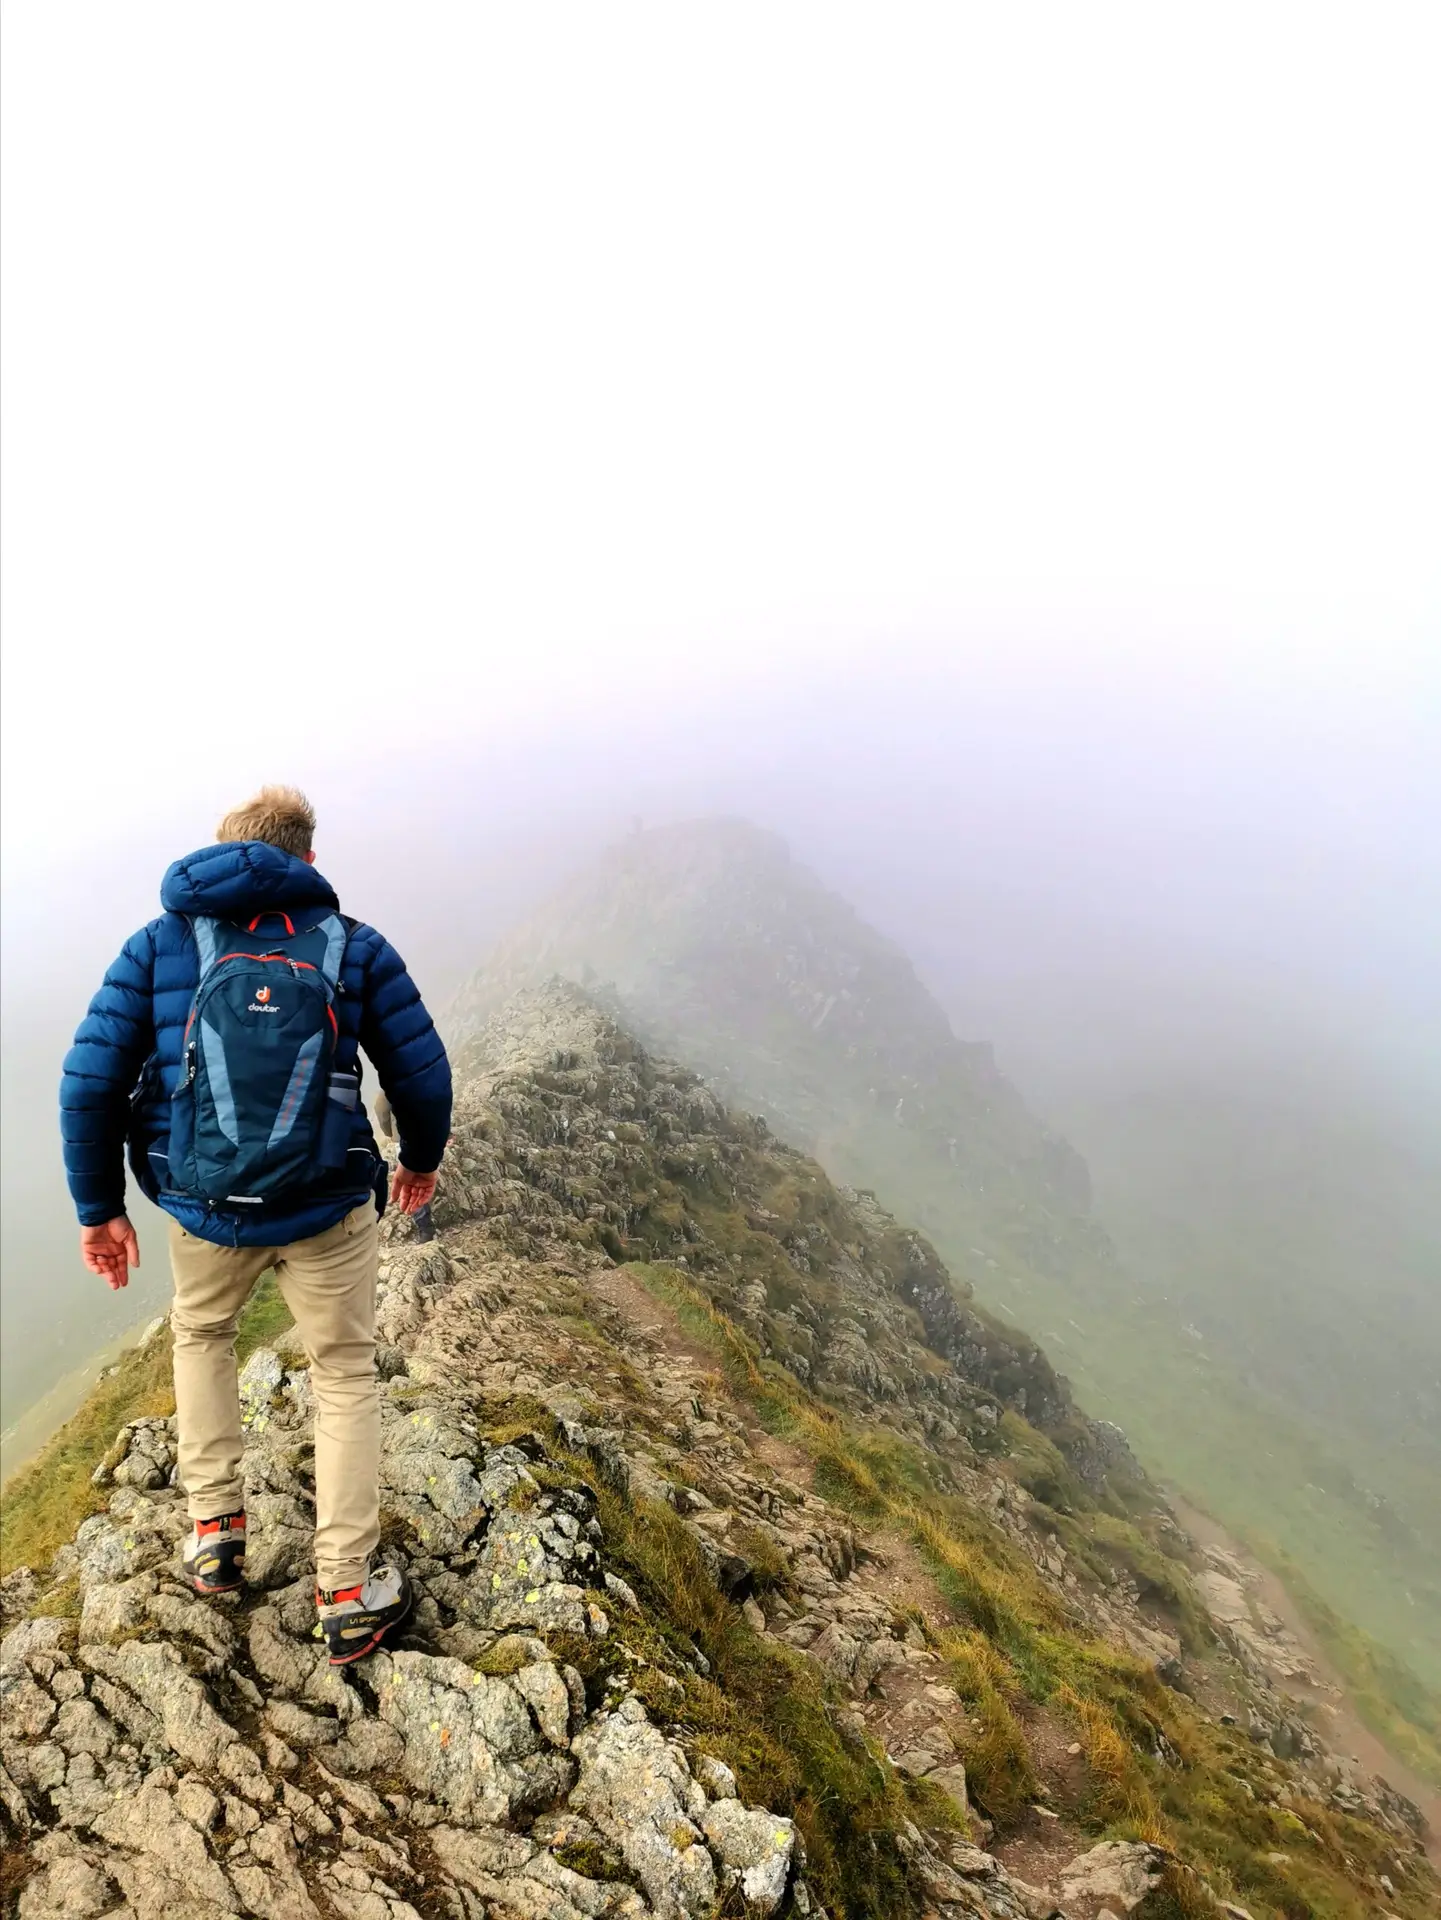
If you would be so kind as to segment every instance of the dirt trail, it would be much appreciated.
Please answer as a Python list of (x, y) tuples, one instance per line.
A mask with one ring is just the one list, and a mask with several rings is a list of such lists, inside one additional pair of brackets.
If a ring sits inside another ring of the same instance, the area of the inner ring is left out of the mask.
[[(626, 1322), (636, 1338), (694, 1366), (712, 1394), (723, 1399), (745, 1421), (746, 1439), (754, 1456), (783, 1478), (808, 1491), (815, 1491), (814, 1465), (808, 1453), (762, 1428), (751, 1408), (733, 1395), (713, 1354), (686, 1332), (675, 1309), (650, 1294), (624, 1267), (587, 1273), (585, 1287)], [(858, 1587), (876, 1593), (897, 1608), (919, 1607), (936, 1627), (953, 1626), (954, 1617), (912, 1541), (896, 1527), (855, 1530), (862, 1557), (852, 1577)]]
[(1441, 1868), (1441, 1794), (1398, 1757), (1362, 1722), (1353, 1705), (1344, 1682), (1279, 1577), (1236, 1541), (1221, 1525), (1174, 1494), (1170, 1498), (1181, 1525), (1199, 1545), (1219, 1547), (1259, 1575), (1255, 1594), (1282, 1620), (1321, 1678), (1322, 1689), (1288, 1681), (1285, 1691), (1318, 1708), (1318, 1726), (1328, 1746), (1381, 1777), (1420, 1808), (1428, 1823), (1427, 1853), (1433, 1864)]

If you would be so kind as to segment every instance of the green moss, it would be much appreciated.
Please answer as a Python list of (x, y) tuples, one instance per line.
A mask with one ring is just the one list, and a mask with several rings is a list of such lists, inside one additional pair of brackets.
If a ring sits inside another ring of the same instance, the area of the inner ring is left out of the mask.
[(731, 1537), (738, 1553), (745, 1558), (751, 1569), (755, 1588), (758, 1593), (774, 1591), (793, 1598), (796, 1591), (787, 1557), (771, 1537), (755, 1526), (736, 1529)]
[(552, 1849), (555, 1858), (560, 1865), (589, 1879), (602, 1882), (615, 1882), (633, 1886), (637, 1884), (636, 1879), (616, 1856), (603, 1846), (588, 1839), (564, 1841)]
[(242, 1365), (258, 1348), (270, 1345), (295, 1323), (272, 1272), (266, 1272), (259, 1281), (241, 1315), (236, 1338), (237, 1361)]
[(506, 1635), (480, 1655), (474, 1664), (480, 1672), (492, 1677), (504, 1677), (519, 1671), (531, 1662), (532, 1656), (526, 1636)]
[(1005, 1409), (1000, 1417), (999, 1432), (1007, 1455), (1006, 1468), (1033, 1497), (1060, 1513), (1067, 1514), (1093, 1503), (1055, 1445), (1031, 1426), (1015, 1410)]
[[(93, 1487), (90, 1477), (111, 1446), (118, 1430), (130, 1420), (173, 1413), (172, 1343), (168, 1324), (144, 1346), (127, 1350), (111, 1373), (97, 1382), (76, 1414), (58, 1430), (30, 1463), (7, 1482), (0, 1511), (0, 1575), (19, 1565), (43, 1567), (86, 1517), (107, 1507), (111, 1489)], [(292, 1323), (270, 1273), (260, 1281), (241, 1316), (236, 1345), (241, 1361)]]
[[(869, 1748), (849, 1746), (834, 1725), (835, 1700), (814, 1665), (782, 1644), (759, 1638), (716, 1586), (692, 1532), (671, 1508), (647, 1501), (632, 1503), (596, 1479), (587, 1460), (566, 1458), (568, 1479), (588, 1478), (596, 1494), (610, 1564), (635, 1588), (644, 1616), (616, 1621), (608, 1640), (555, 1646), (586, 1675), (588, 1695), (599, 1702), (613, 1664), (619, 1662), (643, 1701), (736, 1771), (743, 1799), (794, 1819), (806, 1842), (809, 1881), (826, 1907), (849, 1920), (888, 1920), (914, 1911), (897, 1834), (908, 1809), (904, 1788)], [(694, 1672), (695, 1649), (704, 1655), (709, 1675)]]

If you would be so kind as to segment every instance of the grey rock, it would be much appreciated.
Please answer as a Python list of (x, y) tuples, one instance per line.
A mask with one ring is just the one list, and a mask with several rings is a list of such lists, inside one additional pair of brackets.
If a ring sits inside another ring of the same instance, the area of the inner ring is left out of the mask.
[(6, 1746), (18, 1739), (37, 1740), (45, 1734), (56, 1716), (56, 1704), (47, 1691), (40, 1686), (26, 1667), (20, 1666), (0, 1674), (0, 1738)]
[(706, 1837), (721, 1864), (723, 1888), (738, 1887), (750, 1910), (762, 1917), (774, 1913), (784, 1899), (795, 1855), (796, 1833), (793, 1822), (760, 1809), (748, 1810), (733, 1798), (716, 1801), (701, 1818)]
[(647, 1911), (632, 1889), (614, 1882), (598, 1882), (564, 1867), (552, 1855), (523, 1835), (486, 1828), (463, 1831), (443, 1824), (431, 1830), (430, 1843), (440, 1866), (448, 1878), (493, 1904), (495, 1912), (520, 1920), (600, 1920), (600, 1916), (638, 1917)]
[(112, 1478), (116, 1486), (127, 1486), (140, 1490), (154, 1490), (164, 1487), (167, 1483), (172, 1462), (169, 1458), (158, 1457), (153, 1453), (132, 1447), (125, 1460), (113, 1469)]
[(329, 1771), (317, 1757), (312, 1761), (316, 1774), (331, 1790), (358, 1814), (371, 1822), (385, 1822), (389, 1816), (380, 1796), (362, 1782), (345, 1778)]
[(42, 1861), (41, 1870), (26, 1881), (20, 1892), (17, 1910), (19, 1920), (92, 1920), (113, 1910), (119, 1894), (107, 1873), (68, 1836), (53, 1833), (37, 1843), (35, 1851)]
[(161, 1563), (169, 1557), (170, 1543), (153, 1528), (128, 1524), (118, 1528), (107, 1515), (96, 1515), (82, 1523), (76, 1534), (77, 1572), (82, 1591), (97, 1582), (116, 1583)]
[(933, 1768), (925, 1777), (947, 1794), (962, 1812), (969, 1811), (966, 1771), (962, 1764), (956, 1762)]
[(53, 1738), (68, 1754), (87, 1753), (102, 1759), (110, 1753), (115, 1744), (115, 1730), (111, 1722), (102, 1715), (91, 1701), (82, 1697), (69, 1700), (60, 1708), (53, 1731)]
[(481, 1488), (467, 1460), (450, 1457), (437, 1450), (419, 1450), (384, 1456), (382, 1463), (383, 1487), (424, 1501), (457, 1525), (462, 1540), (484, 1518), (487, 1508)]
[(160, 1643), (132, 1642), (117, 1648), (93, 1646), (80, 1648), (81, 1663), (133, 1697), (159, 1721), (169, 1749), (193, 1765), (204, 1767), (217, 1764), (225, 1748), (238, 1740), (238, 1734), (217, 1714), (201, 1683), (188, 1673), (175, 1649)]
[(242, 1425), (259, 1434), (267, 1431), (273, 1401), (278, 1397), (284, 1385), (286, 1369), (283, 1360), (273, 1349), (259, 1348), (251, 1355), (239, 1375), (239, 1390)]
[(572, 1703), (570, 1691), (558, 1667), (548, 1659), (533, 1662), (509, 1676), (509, 1684), (529, 1706), (544, 1738), (556, 1748), (568, 1748), (571, 1735)]
[(66, 1637), (71, 1624), (60, 1618), (38, 1617), (24, 1621), (10, 1630), (0, 1642), (0, 1673), (21, 1669), (30, 1653), (57, 1649)]
[(219, 1823), (222, 1803), (203, 1781), (194, 1776), (188, 1776), (179, 1783), (175, 1793), (176, 1808), (188, 1822), (202, 1832), (209, 1832)]
[(273, 1606), (257, 1607), (249, 1621), (248, 1644), (251, 1661), (263, 1680), (282, 1698), (295, 1697), (304, 1689), (314, 1662), (314, 1652), (282, 1631), (279, 1617)]
[(13, 1619), (27, 1614), (34, 1605), (40, 1590), (39, 1581), (30, 1566), (22, 1565), (16, 1567), (0, 1581), (0, 1619)]
[(208, 1851), (204, 1838), (181, 1814), (170, 1794), (147, 1783), (136, 1794), (117, 1797), (92, 1822), (95, 1833), (115, 1851), (107, 1859), (107, 1866), (139, 1914), (167, 1918), (172, 1910), (185, 1911), (181, 1902), (193, 1902), (197, 1912), (233, 1913), (240, 1907), (234, 1890)]
[(147, 1617), (147, 1602), (159, 1590), (156, 1575), (143, 1573), (118, 1582), (98, 1581), (86, 1587), (83, 1597), (79, 1634), (80, 1644), (95, 1644), (113, 1641), (132, 1633), (144, 1623)]
[(293, 1495), (247, 1489), (247, 1518), (246, 1580), (253, 1588), (268, 1590), (287, 1586), (312, 1570), (314, 1560), (314, 1525), (313, 1518)]
[(590, 1817), (638, 1876), (660, 1920), (699, 1920), (710, 1913), (717, 1896), (715, 1866), (687, 1809), (689, 1774), (683, 1759), (649, 1721), (641, 1704), (632, 1697), (612, 1714), (597, 1717), (573, 1745), (582, 1768), (570, 1804)]
[(712, 1799), (717, 1801), (738, 1798), (738, 1782), (735, 1774), (729, 1766), (713, 1756), (701, 1754), (694, 1760), (692, 1770), (696, 1778)]
[(1063, 1904), (1075, 1904), (1090, 1898), (1112, 1902), (1123, 1914), (1132, 1911), (1160, 1881), (1168, 1858), (1162, 1849), (1145, 1843), (1105, 1842), (1072, 1860), (1062, 1871), (1059, 1881)]
[(303, 1751), (333, 1745), (340, 1738), (341, 1728), (338, 1720), (312, 1713), (290, 1701), (274, 1700), (265, 1708), (266, 1722), (282, 1740)]
[(288, 1826), (278, 1819), (264, 1821), (236, 1850), (229, 1862), (231, 1876), (248, 1910), (265, 1920), (320, 1920), (319, 1912), (301, 1875), (295, 1843)]
[(29, 1832), (32, 1824), (28, 1807), (19, 1785), (9, 1769), (0, 1761), (0, 1844), (15, 1845), (21, 1843)]
[(641, 1610), (639, 1601), (633, 1589), (623, 1579), (608, 1570), (604, 1576), (605, 1591), (628, 1611), (634, 1614), (640, 1614)]
[(538, 1753), (542, 1741), (524, 1696), (510, 1681), (467, 1669), (458, 1661), (409, 1652), (376, 1655), (370, 1677), (379, 1694), (381, 1719), (400, 1734), (404, 1747), (401, 1772), (412, 1785), (466, 1820), (498, 1823), (530, 1800), (530, 1781), (523, 1763)]
[(44, 1741), (30, 1749), (25, 1755), (16, 1755), (17, 1761), (26, 1769), (30, 1785), (40, 1793), (51, 1792), (64, 1784), (68, 1768), (68, 1759), (63, 1749), (54, 1742)]
[(357, 1720), (345, 1730), (335, 1746), (326, 1750), (325, 1761), (328, 1768), (351, 1778), (373, 1773), (394, 1773), (400, 1769), (405, 1750), (404, 1739), (394, 1727), (368, 1716)]
[(264, 1806), (269, 1805), (275, 1797), (275, 1789), (266, 1775), (258, 1756), (251, 1748), (238, 1741), (221, 1752), (218, 1770), (222, 1777), (234, 1787), (237, 1793), (254, 1804)]
[(111, 1683), (97, 1673), (90, 1682), (90, 1693), (112, 1722), (122, 1729), (138, 1747), (149, 1753), (158, 1754), (164, 1750), (166, 1743), (162, 1722), (126, 1690)]
[(228, 1666), (233, 1659), (238, 1644), (236, 1632), (228, 1619), (213, 1606), (189, 1595), (182, 1598), (170, 1593), (161, 1593), (148, 1602), (147, 1611), (150, 1623), (155, 1627), (178, 1638), (190, 1641), (210, 1655), (214, 1672)]

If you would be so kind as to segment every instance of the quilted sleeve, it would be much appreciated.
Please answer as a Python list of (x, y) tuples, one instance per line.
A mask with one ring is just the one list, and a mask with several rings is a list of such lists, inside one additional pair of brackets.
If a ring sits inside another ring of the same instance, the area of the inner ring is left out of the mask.
[(439, 1166), (450, 1132), (452, 1093), (450, 1067), (444, 1046), (403, 960), (392, 946), (368, 928), (363, 930), (374, 943), (367, 959), (359, 1041), (374, 1065), (395, 1117), (401, 1163), (415, 1173), (430, 1173)]
[(124, 1151), (130, 1095), (155, 1044), (153, 1008), (154, 942), (150, 927), (133, 936), (109, 968), (65, 1058), (60, 1093), (61, 1132), (68, 1185), (82, 1225), (100, 1225), (125, 1211)]

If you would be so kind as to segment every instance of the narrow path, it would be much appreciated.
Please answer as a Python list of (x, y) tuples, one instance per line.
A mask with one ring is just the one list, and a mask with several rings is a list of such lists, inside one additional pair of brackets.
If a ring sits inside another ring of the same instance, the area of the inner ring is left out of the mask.
[[(745, 1423), (746, 1439), (754, 1456), (781, 1477), (806, 1490), (814, 1492), (814, 1468), (810, 1456), (801, 1448), (764, 1429), (751, 1408), (734, 1396), (713, 1354), (685, 1331), (676, 1310), (650, 1293), (623, 1267), (591, 1271), (584, 1280), (588, 1291), (619, 1315), (638, 1338), (651, 1341), (671, 1358), (689, 1361), (708, 1382), (711, 1393), (723, 1397)], [(954, 1618), (912, 1541), (896, 1527), (855, 1528), (864, 1556), (851, 1577), (858, 1587), (873, 1592), (899, 1610), (911, 1607), (921, 1609), (936, 1628), (954, 1625)]]
[(1328, 1745), (1386, 1780), (1420, 1809), (1428, 1823), (1427, 1855), (1441, 1869), (1441, 1793), (1391, 1752), (1359, 1717), (1345, 1683), (1278, 1575), (1237, 1542), (1220, 1524), (1173, 1493), (1171, 1501), (1181, 1525), (1200, 1545), (1219, 1547), (1259, 1575), (1254, 1593), (1280, 1618), (1320, 1675), (1325, 1691), (1291, 1682), (1283, 1690), (1319, 1709), (1320, 1727)]

